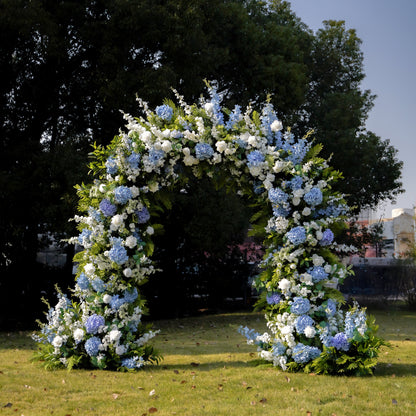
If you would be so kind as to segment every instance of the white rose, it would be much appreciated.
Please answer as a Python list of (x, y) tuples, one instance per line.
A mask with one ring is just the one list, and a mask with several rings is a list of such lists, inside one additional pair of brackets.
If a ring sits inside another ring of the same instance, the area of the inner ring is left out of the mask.
[(130, 248), (134, 248), (137, 244), (137, 239), (133, 236), (128, 236), (125, 241), (125, 246), (129, 247)]
[(214, 109), (214, 104), (210, 102), (204, 105), (204, 108), (207, 113), (213, 113)]
[(323, 236), (323, 233), (321, 231), (317, 231), (316, 234), (316, 238), (317, 240), (321, 240)]
[(76, 342), (80, 342), (83, 338), (85, 333), (83, 329), (82, 328), (78, 328), (74, 331), (73, 336)]
[(327, 264), (324, 268), (325, 272), (329, 274), (329, 272), (330, 274), (332, 270), (332, 266), (328, 264), (328, 266)]
[(257, 140), (256, 136), (254, 136), (250, 135), (248, 139), (248, 144), (255, 147), (257, 144)]
[(305, 336), (308, 338), (312, 338), (314, 337), (316, 332), (315, 328), (311, 326), (307, 326), (304, 331)]
[(313, 254), (312, 259), (314, 266), (322, 266), (325, 261), (324, 258), (316, 254)]
[(124, 221), (123, 220), (123, 216), (119, 214), (117, 214), (113, 216), (111, 220), (111, 224), (115, 227), (118, 228), (122, 225)]
[(270, 126), (271, 130), (275, 132), (280, 131), (283, 127), (283, 126), (280, 120), (275, 120)]
[(164, 152), (169, 153), (172, 149), (172, 145), (170, 141), (168, 140), (166, 140), (162, 142), (162, 146), (161, 147)]
[(115, 342), (119, 340), (121, 336), (122, 335), (120, 331), (116, 329), (112, 329), (114, 330), (110, 331), (109, 336), (111, 342)]
[(290, 289), (291, 285), (290, 281), (288, 279), (284, 278), (279, 282), (278, 286), (282, 291), (286, 291)]
[(302, 215), (305, 216), (309, 216), (311, 213), (311, 209), (309, 207), (305, 207), (302, 211)]
[(287, 325), (285, 326), (281, 329), (281, 334), (284, 336), (290, 335), (291, 334), (293, 329), (292, 328), (292, 327)]
[(108, 294), (105, 294), (103, 297), (103, 302), (107, 304), (109, 304), (111, 302), (112, 298), (112, 296)]
[(285, 162), (280, 161), (276, 161), (275, 166), (274, 164), (273, 170), (276, 174), (277, 173), (283, 170), (285, 166)]
[(295, 206), (299, 205), (300, 201), (300, 198), (296, 197), (295, 196), (292, 200), (293, 205)]
[(151, 139), (152, 136), (150, 132), (148, 131), (143, 132), (140, 136), (141, 140), (146, 143), (147, 142)]
[(100, 184), (99, 189), (100, 192), (103, 193), (105, 192), (105, 185), (104, 184)]
[(149, 235), (153, 235), (154, 233), (154, 229), (152, 228), (154, 227), (148, 226), (146, 230), (146, 233)]
[(63, 342), (63, 338), (61, 336), (57, 335), (53, 338), (52, 345), (56, 348), (58, 348), (62, 346)]
[(225, 151), (227, 147), (227, 145), (225, 141), (219, 141), (216, 143), (216, 147), (217, 151), (221, 153)]
[(127, 268), (123, 270), (123, 273), (125, 277), (131, 277), (132, 275), (132, 270), (129, 268)]
[(159, 184), (156, 182), (151, 182), (153, 183), (149, 184), (149, 188), (150, 192), (152, 192), (153, 193), (158, 191), (159, 189)]
[(304, 273), (299, 277), (301, 278), (301, 282), (308, 284), (312, 284), (312, 276), (308, 273)]
[(89, 277), (93, 276), (94, 272), (95, 272), (95, 268), (94, 264), (91, 263), (87, 263), (84, 267), (84, 271), (87, 276)]

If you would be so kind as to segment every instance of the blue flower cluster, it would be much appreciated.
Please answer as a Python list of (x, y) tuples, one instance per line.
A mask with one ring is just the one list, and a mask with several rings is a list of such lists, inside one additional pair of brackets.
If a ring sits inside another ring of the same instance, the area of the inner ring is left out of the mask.
[(90, 337), (85, 343), (85, 349), (88, 355), (93, 357), (98, 355), (99, 349), (101, 345), (101, 341), (100, 338), (96, 337)]
[(125, 186), (120, 186), (114, 189), (114, 197), (116, 202), (120, 204), (125, 204), (133, 197), (132, 192), (130, 188)]
[(145, 207), (141, 208), (141, 209), (136, 211), (137, 219), (138, 224), (143, 224), (147, 222), (150, 218), (150, 214), (147, 208)]
[(303, 180), (301, 176), (298, 175), (298, 176), (293, 177), (289, 183), (287, 184), (290, 189), (295, 190), (301, 189), (303, 184)]
[(313, 282), (318, 282), (322, 280), (327, 279), (328, 275), (328, 273), (326, 273), (324, 268), (321, 266), (315, 266), (313, 267), (308, 269), (307, 271), (312, 277)]
[(105, 325), (105, 320), (103, 316), (96, 314), (92, 314), (94, 315), (89, 316), (86, 321), (85, 326), (87, 333), (92, 334), (96, 334), (98, 331), (100, 327)]
[(214, 151), (210, 144), (206, 143), (199, 143), (195, 146), (195, 150), (196, 158), (200, 160), (209, 159), (214, 153)]
[(348, 339), (349, 338), (353, 338), (355, 329), (358, 327), (364, 327), (366, 324), (366, 315), (364, 311), (350, 311), (346, 313), (345, 318), (345, 322), (344, 331)]
[(128, 290), (126, 289), (123, 294), (123, 296), (121, 296), (117, 294), (112, 296), (110, 303), (110, 307), (115, 310), (118, 310), (123, 304), (128, 303), (133, 303), (138, 297), (138, 293), (137, 288), (132, 289), (134, 290)]
[(331, 317), (335, 315), (337, 307), (337, 305), (335, 301), (331, 299), (329, 299), (323, 303), (323, 307), (327, 316)]
[(282, 204), (286, 203), (289, 197), (289, 195), (279, 188), (270, 188), (268, 192), (268, 197), (270, 201), (274, 204)]
[(123, 294), (125, 301), (129, 303), (133, 303), (138, 297), (138, 293), (137, 288), (134, 288), (131, 290), (126, 289)]
[(102, 293), (106, 290), (106, 286), (104, 282), (99, 278), (95, 278), (95, 279), (91, 281), (91, 285), (96, 292), (98, 293)]
[(306, 240), (306, 231), (304, 227), (302, 226), (298, 226), (293, 228), (288, 232), (286, 234), (287, 239), (294, 245), (296, 246), (301, 244), (305, 242)]
[(272, 354), (275, 356), (279, 356), (284, 354), (286, 350), (286, 348), (283, 343), (279, 342), (277, 342), (273, 345), (272, 350)]
[(116, 161), (113, 157), (110, 156), (107, 160), (105, 164), (107, 173), (111, 175), (117, 174), (118, 168)]
[(305, 157), (310, 147), (310, 145), (306, 140), (302, 139), (297, 142), (298, 143), (290, 144), (285, 144), (283, 147), (289, 154), (286, 159), (290, 161), (295, 165), (296, 165), (300, 164)]
[(131, 167), (132, 168), (137, 170), (141, 159), (141, 155), (139, 153), (133, 152), (132, 152), (130, 156), (127, 159), (127, 161)]
[(230, 130), (240, 121), (241, 117), (241, 106), (237, 105), (235, 105), (234, 110), (230, 113), (228, 121), (226, 124), (226, 129)]
[(307, 204), (313, 207), (320, 204), (323, 200), (323, 196), (321, 191), (319, 188), (313, 187), (309, 192), (304, 195), (304, 199)]
[(263, 163), (265, 159), (264, 155), (259, 151), (255, 150), (251, 152), (247, 155), (247, 157), (248, 163), (246, 164), (250, 167), (256, 167)]
[(148, 157), (149, 159), (149, 163), (154, 164), (152, 165), (157, 165), (160, 161), (165, 156), (165, 152), (161, 149), (157, 149), (153, 148), (151, 149), (150, 149)]
[(299, 334), (303, 334), (307, 326), (312, 326), (314, 322), (312, 318), (308, 315), (301, 315), (296, 319), (295, 324), (296, 329)]
[(136, 357), (127, 358), (123, 359), (121, 365), (123, 367), (125, 367), (129, 369), (133, 369), (142, 367), (144, 365), (144, 361), (142, 357), (138, 358), (140, 357), (134, 356)]
[(329, 229), (325, 229), (323, 233), (322, 238), (319, 243), (322, 246), (326, 246), (330, 245), (333, 241), (334, 240), (334, 236), (333, 232)]
[(268, 103), (263, 107), (262, 114), (260, 117), (262, 124), (262, 128), (264, 131), (266, 135), (267, 140), (270, 145), (273, 144), (275, 138), (272, 130), (271, 129), (271, 125), (274, 121), (278, 120), (278, 117), (277, 117), (272, 104)]
[(280, 206), (276, 207), (273, 207), (273, 215), (277, 217), (286, 217), (291, 213), (290, 208), (284, 208)]
[(117, 310), (125, 303), (128, 302), (122, 297), (119, 296), (121, 295), (113, 295), (111, 301), (110, 300), (110, 305), (112, 309)]
[(348, 341), (348, 338), (346, 334), (342, 332), (340, 332), (333, 336), (331, 340), (331, 346), (335, 347), (338, 350), (348, 351), (350, 347), (350, 345)]
[(78, 238), (78, 241), (80, 245), (84, 246), (84, 247), (90, 243), (90, 239), (92, 234), (92, 231), (86, 228), (84, 228)]
[(78, 278), (77, 281), (77, 283), (80, 289), (83, 290), (87, 290), (89, 287), (89, 280), (87, 277), (84, 273), (81, 273)]
[(321, 350), (319, 348), (306, 345), (302, 344), (303, 343), (299, 343), (293, 348), (292, 352), (292, 356), (295, 362), (298, 363), (306, 363), (316, 358), (321, 354)]
[(162, 106), (157, 106), (155, 110), (157, 116), (166, 121), (170, 121), (173, 115), (173, 109), (168, 105), (160, 105)]
[(266, 300), (268, 304), (272, 305), (275, 304), (279, 304), (281, 300), (281, 295), (278, 293), (274, 292), (266, 296)]
[(117, 210), (116, 206), (109, 201), (111, 200), (105, 199), (104, 199), (100, 202), (99, 207), (104, 216), (108, 217), (113, 216), (114, 216)]
[(294, 297), (293, 302), (291, 306), (291, 312), (298, 315), (302, 315), (307, 313), (310, 309), (311, 305), (309, 299), (300, 297)]
[(217, 92), (217, 88), (213, 87), (209, 89), (209, 93), (211, 100), (211, 104), (213, 104), (213, 109), (216, 120), (218, 124), (223, 125), (224, 123), (224, 119), (223, 114), (221, 110), (221, 105), (222, 99), (218, 93)]
[(116, 240), (115, 240), (111, 249), (109, 250), (108, 255), (109, 259), (119, 265), (121, 265), (127, 262), (129, 258), (127, 252), (127, 250), (122, 246), (120, 241)]

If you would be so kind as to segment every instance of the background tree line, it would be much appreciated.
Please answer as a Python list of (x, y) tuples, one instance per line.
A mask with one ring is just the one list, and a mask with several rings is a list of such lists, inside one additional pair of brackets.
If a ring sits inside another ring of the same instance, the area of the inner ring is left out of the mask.
[[(43, 243), (42, 237), (48, 231), (59, 237), (75, 234), (73, 223), (68, 223), (76, 208), (75, 184), (89, 180), (86, 165), (92, 142), (107, 144), (123, 125), (121, 110), (137, 115), (136, 94), (156, 107), (166, 98), (173, 98), (170, 88), (174, 87), (190, 102), (197, 100), (204, 87), (203, 79), (216, 80), (224, 94), (224, 104), (230, 108), (237, 103), (244, 106), (251, 100), (263, 101), (268, 93), (283, 122), (301, 136), (312, 127), (317, 141), (324, 144), (324, 156), (333, 155), (331, 164), (344, 173), (345, 180), (338, 185), (356, 211), (402, 193), (400, 178), (402, 164), (397, 158), (397, 151), (388, 141), (365, 129), (365, 121), (376, 97), (359, 85), (364, 77), (361, 43), (354, 29), (347, 29), (342, 21), (326, 21), (315, 34), (291, 11), (289, 1), (218, 0), (0, 0), (0, 290), (7, 299), (0, 312), (0, 323), (12, 315), (18, 320), (32, 309), (36, 311), (40, 292), (50, 290), (53, 281), (59, 280), (64, 286), (71, 281), (70, 247), (66, 272), (50, 273), (36, 264), (36, 255)], [(240, 234), (231, 228), (227, 231), (228, 241)], [(214, 212), (218, 194), (209, 201)], [(232, 212), (241, 212), (241, 205)], [(183, 216), (176, 221), (187, 221)], [(216, 234), (224, 231), (217, 227)]]

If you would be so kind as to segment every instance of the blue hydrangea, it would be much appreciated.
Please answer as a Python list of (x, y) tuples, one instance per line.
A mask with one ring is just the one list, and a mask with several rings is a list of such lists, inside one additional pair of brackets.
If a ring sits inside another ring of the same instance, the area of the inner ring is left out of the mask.
[(301, 189), (303, 184), (303, 180), (301, 176), (296, 176), (292, 178), (290, 182), (289, 180), (288, 186), (294, 191), (295, 190)]
[(293, 304), (292, 302), (291, 308), (291, 312), (298, 315), (302, 315), (307, 313), (310, 309), (310, 303), (308, 299), (306, 298), (298, 297), (294, 297)]
[(241, 106), (237, 105), (235, 105), (234, 110), (230, 113), (228, 121), (226, 124), (226, 128), (229, 130), (233, 128), (240, 120), (242, 116), (241, 111)]
[(335, 301), (331, 299), (329, 299), (323, 303), (323, 305), (325, 312), (327, 315), (327, 316), (331, 317), (335, 315), (337, 309), (337, 305)]
[(365, 327), (366, 325), (366, 315), (364, 311), (348, 311), (345, 315), (344, 327), (344, 331), (347, 336), (347, 338), (353, 338), (355, 329), (359, 327)]
[(141, 159), (141, 155), (139, 153), (133, 152), (127, 159), (127, 161), (131, 167), (132, 168), (137, 170)]
[(97, 210), (91, 207), (89, 207), (88, 212), (89, 216), (95, 220), (95, 221), (100, 222), (102, 221), (102, 217), (100, 212)]
[(286, 234), (287, 239), (294, 245), (299, 245), (305, 242), (306, 240), (306, 232), (305, 228), (301, 226), (298, 226), (293, 228), (288, 232)]
[(78, 278), (77, 281), (77, 283), (80, 289), (83, 290), (87, 290), (89, 287), (89, 280), (87, 277), (84, 273), (81, 273)]
[(306, 363), (316, 358), (321, 354), (321, 350), (319, 348), (315, 347), (308, 346), (301, 343), (299, 343), (293, 348), (292, 352), (292, 356), (295, 362), (300, 363)]
[(122, 245), (118, 244), (114, 244), (110, 250), (109, 249), (108, 255), (109, 259), (119, 265), (121, 265), (127, 262), (129, 258), (127, 251)]
[(92, 231), (86, 228), (84, 228), (78, 238), (78, 240), (79, 244), (85, 247), (86, 245), (90, 244), (90, 240), (92, 233)]
[(98, 355), (99, 349), (101, 345), (101, 340), (97, 337), (90, 337), (85, 343), (85, 349), (88, 355), (93, 357)]
[(314, 322), (312, 318), (308, 315), (301, 315), (296, 319), (295, 324), (296, 329), (299, 334), (304, 334), (305, 328), (309, 326), (312, 326)]
[(177, 130), (172, 130), (170, 134), (172, 138), (177, 138), (175, 139), (181, 138), (183, 137), (183, 133), (181, 131)]
[(107, 199), (104, 199), (100, 202), (99, 207), (104, 216), (109, 217), (114, 216), (117, 210), (116, 206), (113, 204)]
[(286, 203), (289, 197), (289, 195), (279, 188), (270, 188), (268, 192), (268, 197), (270, 201), (274, 204), (282, 204)]
[(273, 207), (273, 215), (277, 217), (287, 217), (290, 213), (291, 212), (290, 208), (283, 207), (279, 206), (280, 207)]
[(154, 164), (152, 165), (157, 165), (160, 161), (165, 156), (165, 152), (161, 149), (157, 149), (154, 148), (150, 149), (148, 157), (149, 163)]
[(100, 327), (105, 325), (105, 320), (103, 316), (96, 314), (92, 314), (94, 315), (89, 316), (86, 321), (85, 326), (87, 333), (92, 334), (96, 334), (98, 331)]
[(142, 357), (138, 358), (140, 357), (135, 356), (135, 357), (128, 358), (124, 358), (122, 361), (121, 366), (125, 367), (129, 369), (133, 369), (142, 367), (144, 365), (144, 361)]
[(147, 208), (145, 207), (144, 207), (139, 210), (136, 211), (137, 218), (137, 222), (140, 224), (143, 224), (147, 222), (150, 218), (150, 214)]
[(272, 354), (275, 356), (280, 356), (284, 354), (286, 350), (286, 348), (284, 344), (280, 342), (276, 342), (272, 347)]
[(125, 204), (133, 197), (132, 192), (130, 188), (125, 186), (118, 186), (114, 191), (114, 197), (116, 202), (120, 204)]
[(333, 232), (329, 229), (326, 229), (322, 234), (322, 238), (319, 243), (322, 246), (326, 246), (330, 245), (333, 241), (334, 240), (334, 236)]
[(172, 117), (174, 112), (172, 108), (168, 105), (160, 105), (162, 106), (157, 106), (155, 110), (157, 116), (166, 121), (170, 121)]
[(118, 168), (116, 161), (113, 157), (110, 156), (107, 160), (105, 164), (107, 173), (111, 175), (117, 174)]
[(326, 273), (324, 267), (320, 266), (315, 266), (313, 267), (308, 269), (307, 271), (312, 277), (313, 282), (315, 282), (315, 283), (328, 278), (328, 273)]
[(106, 286), (104, 282), (99, 278), (97, 278), (91, 281), (91, 285), (96, 292), (98, 293), (102, 293), (106, 290)]
[(133, 303), (138, 297), (138, 293), (137, 288), (133, 288), (135, 289), (129, 290), (126, 289), (123, 294), (125, 301), (129, 303)]
[(265, 157), (264, 156), (260, 151), (256, 150), (255, 150), (251, 152), (250, 152), (247, 157), (248, 163), (246, 164), (250, 167), (256, 167), (263, 163), (265, 161)]
[(272, 305), (275, 304), (279, 304), (281, 300), (281, 295), (278, 293), (274, 292), (274, 293), (269, 294), (266, 296), (266, 300), (268, 304)]
[(196, 158), (200, 160), (209, 159), (214, 153), (214, 151), (210, 144), (206, 143), (198, 143), (195, 147)]
[(346, 334), (342, 332), (340, 332), (333, 336), (331, 340), (331, 346), (335, 347), (338, 350), (348, 351), (350, 347), (350, 345), (348, 341), (348, 338)]
[(246, 142), (243, 140), (239, 138), (240, 139), (233, 139), (233, 143), (234, 141), (237, 145), (243, 149), (246, 149), (247, 147), (247, 142)]
[(313, 206), (319, 205), (322, 201), (323, 200), (323, 196), (321, 190), (318, 188), (314, 187), (307, 193), (303, 197), (305, 201), (308, 205)]
[(127, 301), (122, 297), (121, 297), (118, 295), (114, 295), (111, 300), (110, 303), (111, 308), (115, 310), (117, 310)]

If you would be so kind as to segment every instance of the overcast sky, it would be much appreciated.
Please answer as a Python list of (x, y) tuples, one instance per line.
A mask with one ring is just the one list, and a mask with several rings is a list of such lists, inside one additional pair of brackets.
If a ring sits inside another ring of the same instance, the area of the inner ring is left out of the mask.
[(379, 212), (385, 211), (385, 217), (390, 217), (392, 208), (410, 208), (416, 205), (416, 57), (416, 0), (290, 0), (291, 8), (302, 21), (315, 31), (323, 26), (322, 20), (345, 20), (347, 29), (351, 28), (356, 29), (358, 37), (363, 41), (361, 48), (364, 54), (364, 70), (366, 77), (362, 83), (363, 89), (370, 89), (372, 93), (377, 95), (374, 106), (370, 113), (366, 128), (384, 139), (389, 139), (392, 145), (399, 151), (398, 156), (404, 162), (403, 175), (403, 184), (406, 192), (397, 198), (396, 204), (387, 203)]

